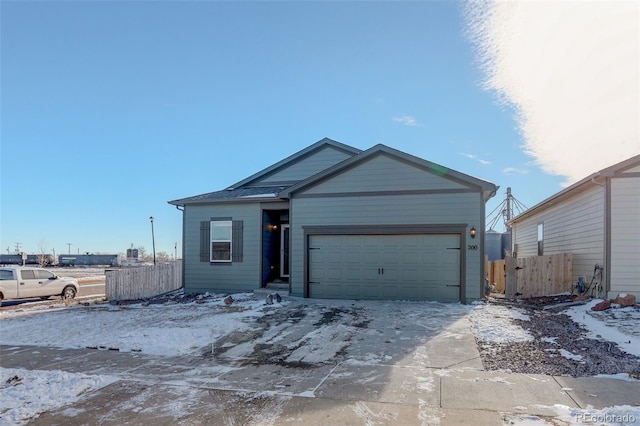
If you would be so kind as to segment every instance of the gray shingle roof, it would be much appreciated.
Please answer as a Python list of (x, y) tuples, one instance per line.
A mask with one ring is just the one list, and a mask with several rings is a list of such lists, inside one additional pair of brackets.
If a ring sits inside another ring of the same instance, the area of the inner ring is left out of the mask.
[(279, 186), (249, 187), (234, 189), (229, 189), (208, 193), (171, 201), (168, 203), (175, 205), (180, 205), (200, 203), (220, 202), (229, 201), (236, 201), (244, 199), (253, 200), (260, 198), (266, 198), (277, 199), (280, 192), (288, 187), (280, 185)]

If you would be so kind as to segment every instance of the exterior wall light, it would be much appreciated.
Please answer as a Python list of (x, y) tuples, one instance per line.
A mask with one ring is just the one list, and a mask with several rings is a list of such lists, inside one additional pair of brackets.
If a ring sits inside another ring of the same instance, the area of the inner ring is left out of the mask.
[(476, 236), (477, 232), (475, 228), (476, 227), (472, 227), (470, 231), (470, 235), (473, 240)]
[(271, 232), (275, 231), (276, 229), (277, 231), (277, 225), (269, 224), (267, 225), (267, 229)]

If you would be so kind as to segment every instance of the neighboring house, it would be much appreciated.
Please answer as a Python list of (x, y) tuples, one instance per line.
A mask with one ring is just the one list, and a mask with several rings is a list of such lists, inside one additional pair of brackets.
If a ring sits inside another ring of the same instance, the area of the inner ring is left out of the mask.
[(640, 298), (640, 154), (593, 174), (568, 187), (519, 215), (511, 221), (513, 250), (517, 257), (524, 257), (572, 252), (574, 283), (582, 276), (588, 286), (595, 275), (594, 286), (601, 287), (598, 296), (613, 298), (619, 293), (630, 293)]
[[(319, 298), (432, 300), (454, 302), (478, 299), (483, 295), (485, 203), (498, 190), (495, 185), (382, 145), (377, 145), (365, 151), (325, 138), (301, 151), (221, 191), (170, 201), (183, 211), (184, 287), (186, 292), (209, 292), (228, 293), (252, 291), (283, 283), (293, 296)], [(473, 240), (470, 235), (472, 230), (478, 234)]]

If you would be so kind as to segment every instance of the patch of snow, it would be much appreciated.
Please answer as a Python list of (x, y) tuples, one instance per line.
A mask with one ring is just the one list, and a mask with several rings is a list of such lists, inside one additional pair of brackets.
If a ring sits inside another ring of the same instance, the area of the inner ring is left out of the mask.
[[(589, 331), (588, 337), (595, 339), (601, 339), (616, 343), (620, 349), (630, 354), (640, 356), (640, 337), (634, 333), (638, 333), (637, 320), (640, 319), (640, 313), (634, 309), (611, 309), (599, 312), (591, 311), (591, 308), (603, 300), (597, 299), (586, 304), (570, 308), (566, 312), (575, 322), (582, 325)], [(620, 311), (624, 311), (621, 315)]]
[[(640, 426), (640, 407), (633, 407), (629, 405), (620, 405), (613, 407), (607, 407), (600, 410), (592, 408), (573, 408), (560, 404), (556, 404), (552, 406), (540, 405), (535, 406), (555, 413), (554, 419), (561, 421), (565, 424), (584, 426), (597, 424), (603, 426), (613, 425)], [(546, 421), (536, 416), (512, 414), (509, 414), (502, 417), (505, 424), (518, 425), (549, 425)]]
[(2, 395), (0, 399), (0, 409), (2, 424), (20, 425), (25, 424), (42, 413), (51, 410), (61, 408), (78, 400), (82, 394), (101, 388), (118, 380), (114, 377), (103, 375), (90, 375), (53, 370), (49, 371), (17, 369), (0, 367), (0, 388)]
[(533, 341), (533, 337), (530, 333), (514, 323), (513, 319), (520, 319), (529, 320), (529, 317), (516, 308), (509, 308), (497, 305), (477, 305), (472, 310), (469, 316), (471, 321), (474, 334), (478, 340), (486, 342), (500, 343)]
[[(228, 307), (220, 300), (215, 299), (206, 303), (174, 304), (169, 310), (166, 305), (117, 305), (72, 306), (67, 308), (40, 310), (7, 310), (0, 313), (3, 333), (0, 337), (0, 344), (9, 345), (32, 345), (69, 348), (117, 348), (122, 352), (139, 351), (147, 354), (171, 356), (192, 353), (198, 349), (210, 345), (212, 341), (226, 334), (231, 330), (237, 331), (248, 330), (252, 327), (246, 322), (247, 318), (262, 317), (266, 308), (261, 300), (244, 299), (238, 296), (232, 307)], [(43, 327), (42, 323), (53, 324), (73, 324), (75, 333), (68, 333), (63, 340), (55, 333), (51, 333), (49, 327)]]
[(564, 349), (559, 349), (559, 354), (565, 358), (577, 361), (581, 361), (583, 360), (583, 356), (575, 354), (574, 354), (571, 352)]

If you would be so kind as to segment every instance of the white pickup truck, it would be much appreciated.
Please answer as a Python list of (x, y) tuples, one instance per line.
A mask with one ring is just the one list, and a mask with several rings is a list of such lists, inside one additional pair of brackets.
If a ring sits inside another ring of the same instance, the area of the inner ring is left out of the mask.
[(74, 298), (79, 290), (78, 283), (76, 279), (64, 277), (59, 277), (51, 272), (41, 268), (31, 267), (0, 267), (0, 303), (5, 299), (41, 298), (46, 299), (52, 296), (61, 296), (62, 299), (70, 299)]

